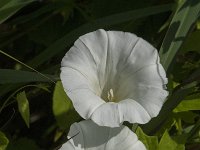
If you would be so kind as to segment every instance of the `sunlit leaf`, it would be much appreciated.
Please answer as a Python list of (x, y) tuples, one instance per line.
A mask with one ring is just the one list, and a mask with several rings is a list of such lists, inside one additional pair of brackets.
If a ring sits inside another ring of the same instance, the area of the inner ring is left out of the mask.
[(158, 138), (155, 136), (148, 136), (144, 133), (140, 127), (138, 127), (136, 131), (136, 133), (138, 137), (139, 140), (143, 142), (142, 143), (146, 146), (147, 150), (157, 150), (158, 146)]
[(184, 145), (176, 143), (174, 140), (173, 141), (166, 130), (162, 137), (160, 141), (158, 150), (185, 150), (185, 149)]
[(0, 24), (10, 17), (14, 14), (19, 10), (30, 3), (34, 1), (37, 1), (35, 0), (1, 0), (0, 5)]
[(73, 109), (72, 103), (71, 101), (66, 94), (64, 90), (61, 82), (59, 80), (56, 84), (53, 95), (53, 112), (56, 119), (58, 125), (61, 129), (65, 129), (69, 127), (71, 127), (69, 126), (78, 119), (77, 115)]
[(176, 107), (175, 112), (179, 112), (191, 110), (200, 110), (200, 97), (199, 99), (185, 100), (183, 101)]
[(28, 128), (29, 128), (30, 116), (29, 103), (27, 98), (26, 95), (25, 91), (24, 91), (20, 93), (18, 93), (16, 99), (17, 97), (18, 107), (19, 111)]
[(193, 94), (186, 97), (185, 98), (174, 110), (174, 112), (179, 112), (193, 110), (200, 110), (200, 93), (195, 93), (197, 94)]
[(8, 146), (9, 141), (3, 132), (0, 131), (0, 150), (6, 150), (7, 144)]

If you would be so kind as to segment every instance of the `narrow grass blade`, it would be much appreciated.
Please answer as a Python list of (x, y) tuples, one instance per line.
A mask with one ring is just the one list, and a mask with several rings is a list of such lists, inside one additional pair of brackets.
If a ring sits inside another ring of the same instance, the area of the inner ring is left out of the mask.
[(159, 53), (160, 53), (161, 62), (166, 70), (168, 71), (169, 68), (172, 63), (173, 59), (174, 61), (175, 56), (183, 43), (191, 27), (197, 20), (200, 15), (200, 1), (198, 0), (183, 0), (180, 4), (178, 8), (175, 13), (168, 30), (163, 42)]
[(0, 53), (1, 53), (15, 61), (21, 64), (31, 70), (37, 73), (44, 78), (45, 78), (54, 83), (55, 83), (52, 79), (47, 76), (46, 76), (33, 68), (28, 65), (27, 65), (19, 60), (10, 55), (6, 53), (1, 50), (0, 49)]
[(113, 15), (95, 20), (89, 23), (83, 25), (67, 34), (61, 38), (51, 45), (41, 53), (33, 59), (27, 64), (29, 64), (35, 68), (37, 67), (46, 61), (50, 59), (56, 55), (60, 52), (64, 50), (65, 50), (65, 48), (69, 46), (80, 36), (84, 34), (95, 30), (101, 28), (105, 28), (105, 27), (113, 25), (132, 20), (136, 20), (136, 19), (144, 17), (161, 13), (171, 11), (171, 10), (173, 6), (172, 4), (165, 4), (167, 5), (156, 6), (130, 11)]
[(49, 78), (45, 78), (39, 74), (34, 72), (24, 71), (8, 69), (0, 69), (0, 84), (18, 83), (37, 82), (50, 82), (49, 77), (54, 82), (59, 79), (54, 76), (48, 75), (44, 75)]

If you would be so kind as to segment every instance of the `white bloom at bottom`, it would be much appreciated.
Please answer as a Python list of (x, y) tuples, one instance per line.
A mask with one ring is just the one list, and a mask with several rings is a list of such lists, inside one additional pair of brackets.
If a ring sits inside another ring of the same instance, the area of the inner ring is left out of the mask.
[[(146, 150), (146, 149), (142, 142), (138, 140), (137, 135), (133, 132), (127, 127), (122, 125), (121, 127), (112, 128), (108, 127), (99, 126), (92, 121), (90, 120), (86, 120), (78, 123), (75, 123), (72, 125), (68, 134), (68, 138), (73, 137), (63, 145), (60, 149), (61, 150)], [(72, 136), (77, 135), (74, 137)]]

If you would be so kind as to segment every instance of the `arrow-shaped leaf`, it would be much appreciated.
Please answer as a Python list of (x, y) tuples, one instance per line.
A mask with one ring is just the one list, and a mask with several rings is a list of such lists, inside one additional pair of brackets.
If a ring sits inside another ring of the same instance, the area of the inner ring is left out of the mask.
[(29, 103), (27, 98), (26, 95), (25, 91), (22, 92), (18, 94), (17, 95), (18, 108), (20, 113), (28, 128), (29, 128), (30, 116)]

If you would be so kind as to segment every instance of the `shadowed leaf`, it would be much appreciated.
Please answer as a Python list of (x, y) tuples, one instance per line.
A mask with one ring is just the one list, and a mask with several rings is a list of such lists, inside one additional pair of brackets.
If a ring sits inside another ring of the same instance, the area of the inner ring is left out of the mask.
[(36, 0), (1, 0), (0, 5), (0, 24), (16, 13), (16, 12), (25, 6), (34, 1)]

